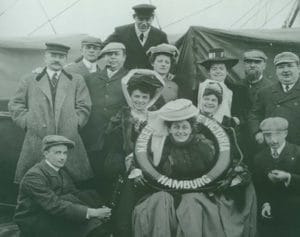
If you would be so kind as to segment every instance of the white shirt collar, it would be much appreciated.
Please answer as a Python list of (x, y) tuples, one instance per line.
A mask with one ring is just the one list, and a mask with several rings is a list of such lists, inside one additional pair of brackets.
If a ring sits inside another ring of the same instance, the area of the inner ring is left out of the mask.
[(118, 72), (120, 70), (117, 70), (113, 71), (108, 68), (107, 69), (107, 74), (109, 78), (110, 78)]
[(44, 161), (53, 169), (57, 172), (59, 171), (59, 168), (58, 168), (54, 166), (47, 160)]
[(47, 67), (46, 71), (50, 79), (52, 79), (54, 73), (57, 73), (58, 78), (59, 77), (61, 73), (61, 69), (60, 71), (56, 71), (52, 70)]
[(85, 66), (86, 66), (90, 73), (98, 71), (97, 70), (97, 62), (91, 62), (87, 60), (84, 58), (83, 57), (82, 61)]
[[(141, 32), (138, 28), (136, 24), (135, 25), (135, 31), (138, 38), (141, 44), (144, 45), (147, 40), (151, 27), (146, 31), (144, 32)], [(144, 39), (143, 42), (141, 42), (139, 37), (141, 33), (145, 34), (144, 35)]]
[[(286, 144), (286, 142), (284, 142), (280, 147), (276, 149), (276, 150), (278, 154), (279, 155), (280, 155), (284, 148)], [(271, 154), (273, 154), (275, 149), (272, 149), (271, 147)]]
[[(289, 91), (293, 88), (296, 83), (292, 83), (294, 84), (288, 84), (289, 88)], [(286, 84), (281, 84), (282, 87), (284, 92), (287, 92), (285, 86), (286, 88)]]

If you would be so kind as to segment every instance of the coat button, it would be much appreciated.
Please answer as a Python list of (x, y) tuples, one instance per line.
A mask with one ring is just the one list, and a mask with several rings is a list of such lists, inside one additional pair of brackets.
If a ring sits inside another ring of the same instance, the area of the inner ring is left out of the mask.
[(298, 102), (294, 102), (294, 105), (297, 106), (300, 104)]
[(275, 106), (278, 108), (281, 106), (278, 104)]
[(105, 94), (105, 98), (109, 98), (109, 95)]
[(43, 124), (42, 127), (46, 128), (47, 127), (46, 124)]

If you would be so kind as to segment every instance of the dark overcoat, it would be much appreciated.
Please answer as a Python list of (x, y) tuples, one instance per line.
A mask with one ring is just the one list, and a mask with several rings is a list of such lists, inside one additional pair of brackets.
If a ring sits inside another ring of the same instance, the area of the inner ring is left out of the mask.
[(168, 43), (167, 36), (164, 32), (152, 26), (151, 27), (147, 40), (143, 46), (140, 42), (135, 31), (135, 23), (132, 24), (116, 27), (114, 33), (109, 36), (104, 43), (105, 44), (112, 42), (119, 42), (124, 44), (126, 48), (126, 53), (127, 57), (124, 66), (128, 69), (141, 68), (145, 68), (152, 69), (152, 66), (150, 64), (149, 59), (146, 54), (146, 53), (150, 47), (158, 45), (164, 43)]
[[(26, 233), (38, 233), (38, 236), (47, 236), (51, 237), (62, 236), (67, 237), (84, 236), (103, 223), (99, 220), (96, 221), (92, 219), (87, 220), (87, 208), (92, 206), (93, 208), (100, 207), (102, 203), (100, 200), (96, 200), (91, 204), (89, 204), (85, 195), (76, 189), (67, 171), (62, 168), (57, 172), (44, 161), (46, 160), (43, 160), (30, 169), (25, 175), (20, 184), (18, 199), (14, 220), (19, 225), (20, 229)], [(97, 201), (100, 206), (96, 206)]]
[[(280, 223), (296, 223), (293, 221), (299, 222), (300, 214), (300, 147), (297, 145), (287, 143), (280, 154), (279, 158), (275, 160), (271, 154), (270, 148), (266, 148), (256, 155), (254, 161), (254, 170), (255, 172), (253, 177), (256, 185), (259, 203), (260, 203), (260, 208), (264, 202), (269, 202), (271, 206), (272, 216)], [(291, 173), (291, 180), (289, 185), (285, 187), (284, 183), (272, 183), (268, 178), (268, 173), (273, 169), (282, 170)]]
[(104, 138), (104, 134), (110, 118), (118, 112), (126, 102), (122, 91), (121, 84), (121, 79), (126, 75), (128, 71), (122, 67), (119, 71), (110, 78), (108, 77), (107, 73), (107, 69), (102, 70), (101, 72), (93, 73), (86, 77), (86, 82), (91, 98), (92, 104), (92, 108), (91, 115), (87, 124), (82, 132), (82, 136), (85, 144), (88, 151), (94, 151), (101, 150), (103, 146)]
[(278, 82), (274, 84), (259, 91), (256, 102), (254, 104), (249, 114), (248, 121), (250, 131), (253, 136), (259, 131), (259, 125), (262, 120), (269, 117), (282, 117), (288, 120), (289, 124), (288, 134), (287, 139), (290, 143), (300, 144), (300, 84), (299, 80), (290, 91), (284, 92), (280, 83)]
[(33, 73), (21, 80), (19, 87), (9, 102), (8, 107), (13, 120), (17, 125), (24, 129), (26, 133), (16, 170), (15, 180), (18, 184), (24, 175), (30, 168), (41, 160), (42, 154), (41, 148), (42, 146), (42, 139), (47, 135), (51, 135), (55, 134), (64, 136), (74, 141), (76, 144), (75, 148), (71, 150), (69, 155), (70, 159), (66, 162), (66, 167), (75, 181), (92, 178), (92, 171), (88, 159), (87, 154), (80, 136), (78, 130), (84, 127), (88, 120), (91, 109), (91, 100), (84, 79), (79, 74), (70, 74), (64, 71), (60, 75), (57, 87), (55, 99), (55, 104), (53, 104), (48, 76), (45, 69), (39, 74)]

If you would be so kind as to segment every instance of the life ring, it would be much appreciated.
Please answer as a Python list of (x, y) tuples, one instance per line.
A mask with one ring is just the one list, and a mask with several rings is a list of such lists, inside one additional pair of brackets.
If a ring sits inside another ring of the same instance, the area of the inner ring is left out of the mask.
[(207, 190), (209, 187), (214, 185), (214, 181), (220, 177), (228, 168), (231, 162), (230, 155), (230, 142), (228, 137), (226, 133), (220, 125), (214, 120), (203, 115), (199, 114), (197, 117), (197, 122), (202, 124), (209, 129), (217, 141), (218, 149), (219, 150), (217, 160), (215, 164), (212, 169), (202, 176), (194, 179), (188, 180), (179, 180), (168, 177), (158, 172), (152, 164), (148, 157), (148, 144), (154, 130), (148, 125), (142, 130), (137, 140), (135, 148), (136, 161), (138, 165), (143, 172), (144, 176), (151, 182), (152, 186), (156, 187), (162, 190), (187, 191), (200, 191)]

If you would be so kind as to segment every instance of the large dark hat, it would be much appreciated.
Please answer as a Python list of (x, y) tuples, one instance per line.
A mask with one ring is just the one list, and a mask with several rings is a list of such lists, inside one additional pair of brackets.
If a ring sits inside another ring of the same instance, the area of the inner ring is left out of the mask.
[(46, 47), (46, 51), (52, 52), (54, 53), (67, 54), (70, 49), (70, 47), (62, 44), (56, 43), (47, 42), (46, 44), (45, 42)]
[(212, 64), (215, 63), (223, 63), (225, 64), (227, 68), (231, 68), (237, 64), (239, 60), (238, 59), (226, 57), (225, 54), (224, 49), (220, 48), (213, 48), (215, 49), (210, 49), (208, 55), (208, 59), (205, 60), (199, 63), (203, 66), (208, 70), (209, 70)]
[(128, 87), (131, 88), (136, 86), (140, 86), (151, 89), (155, 89), (163, 87), (163, 84), (153, 75), (149, 75), (141, 74), (137, 73), (132, 76), (128, 82)]
[(140, 5), (136, 5), (132, 7), (132, 8), (138, 16), (150, 17), (151, 16), (154, 14), (154, 10), (157, 8), (153, 5), (149, 4), (138, 4)]

